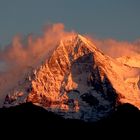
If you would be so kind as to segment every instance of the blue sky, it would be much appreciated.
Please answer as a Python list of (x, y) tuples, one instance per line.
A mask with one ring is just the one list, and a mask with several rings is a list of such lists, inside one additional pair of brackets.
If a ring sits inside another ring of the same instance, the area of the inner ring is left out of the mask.
[(44, 25), (48, 23), (55, 23), (60, 22), (64, 23), (67, 30), (73, 29), (80, 33), (86, 33), (90, 34), (99, 38), (114, 38), (118, 40), (127, 40), (131, 41), (140, 38), (140, 0), (0, 0), (0, 44), (2, 45), (6, 44), (10, 42), (13, 36), (20, 33), (21, 34), (26, 35), (30, 33), (36, 33), (36, 34), (40, 33)]

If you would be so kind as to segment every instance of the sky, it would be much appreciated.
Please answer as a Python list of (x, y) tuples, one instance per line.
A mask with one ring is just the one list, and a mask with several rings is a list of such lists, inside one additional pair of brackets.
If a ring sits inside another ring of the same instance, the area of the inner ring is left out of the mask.
[(140, 38), (140, 0), (0, 0), (0, 46), (10, 43), (13, 37), (18, 34), (27, 35), (31, 33), (40, 34), (42, 31), (44, 26), (49, 23), (55, 23), (62, 22), (65, 26), (66, 30), (74, 30), (82, 34), (89, 34), (98, 38), (114, 38), (118, 40), (125, 40), (132, 41)]

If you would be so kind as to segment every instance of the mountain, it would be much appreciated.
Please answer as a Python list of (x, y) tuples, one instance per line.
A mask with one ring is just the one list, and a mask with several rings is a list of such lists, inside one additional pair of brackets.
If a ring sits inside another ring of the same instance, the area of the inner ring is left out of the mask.
[(91, 136), (98, 139), (101, 136), (109, 138), (109, 137), (113, 138), (117, 136), (119, 137), (117, 138), (124, 136), (132, 136), (133, 138), (138, 136), (139, 134), (139, 129), (136, 129), (139, 127), (140, 123), (140, 112), (137, 108), (132, 105), (128, 104), (119, 105), (117, 106), (117, 110), (114, 112), (108, 117), (96, 122), (87, 122), (79, 120), (73, 119), (66, 119), (58, 115), (57, 114), (46, 110), (41, 107), (34, 105), (31, 103), (24, 103), (22, 104), (14, 107), (4, 108), (0, 109), (0, 114), (1, 118), (0, 122), (2, 130), (5, 128), (4, 132), (11, 132), (21, 134), (23, 135), (23, 131), (25, 134), (29, 134), (32, 136), (37, 136), (42, 137), (47, 135), (55, 136), (57, 135), (57, 139), (60, 133), (62, 138), (63, 133), (67, 134), (70, 138), (71, 135), (73, 137), (78, 136), (86, 136), (86, 138), (91, 137)]
[(90, 41), (84, 37), (80, 35), (73, 35), (62, 39), (52, 54), (50, 58), (43, 62), (43, 63), (39, 68), (34, 70), (28, 74), (28, 76), (21, 80), (15, 89), (11, 91), (5, 98), (4, 107), (16, 106), (17, 105), (29, 102), (42, 107), (49, 111), (53, 112), (65, 118), (74, 119), (78, 119), (86, 121), (96, 121), (106, 117), (116, 110), (116, 108), (119, 104), (130, 103), (140, 109), (140, 97), (139, 95), (140, 91), (138, 86), (140, 81), (138, 76), (139, 74), (140, 68), (133, 65), (127, 65), (126, 61), (122, 61), (122, 59), (114, 59), (108, 56), (103, 53)]
[(137, 55), (131, 56), (124, 56), (116, 59), (118, 60), (118, 61), (122, 63), (131, 67), (140, 68), (140, 56), (138, 53)]

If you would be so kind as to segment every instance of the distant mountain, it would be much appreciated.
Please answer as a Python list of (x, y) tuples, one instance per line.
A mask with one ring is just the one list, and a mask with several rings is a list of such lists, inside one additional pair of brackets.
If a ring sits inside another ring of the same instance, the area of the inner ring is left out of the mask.
[(124, 58), (114, 59), (102, 53), (94, 44), (84, 37), (80, 35), (73, 35), (62, 39), (55, 50), (52, 54), (51, 57), (38, 68), (30, 72), (29, 76), (21, 80), (15, 89), (6, 96), (4, 104), (4, 107), (9, 107), (26, 103), (30, 102), (58, 115), (63, 117), (69, 119), (83, 120), (87, 122), (95, 122), (99, 120), (107, 117), (115, 111), (119, 104), (129, 103), (140, 109), (140, 93), (139, 84), (140, 80), (138, 75), (140, 71), (139, 62), (135, 63), (133, 59), (133, 66), (131, 62), (125, 61)]
[(118, 60), (118, 61), (122, 63), (131, 67), (140, 68), (140, 56), (138, 53), (137, 55), (131, 56), (124, 56), (116, 59)]

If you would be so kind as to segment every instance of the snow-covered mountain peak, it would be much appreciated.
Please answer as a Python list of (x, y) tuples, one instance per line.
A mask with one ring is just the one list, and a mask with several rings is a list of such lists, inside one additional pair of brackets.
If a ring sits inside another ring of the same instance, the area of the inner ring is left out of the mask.
[[(84, 37), (78, 34), (79, 35), (73, 35), (62, 38), (60, 42), (54, 51), (49, 59), (36, 70), (34, 70), (33, 74), (21, 85), (6, 97), (4, 106), (15, 105), (25, 102), (31, 102), (35, 104), (39, 105), (49, 110), (57, 113), (67, 118), (71, 118), (80, 119), (88, 121), (94, 121), (98, 120), (107, 115), (113, 110), (118, 103), (124, 103), (128, 102), (140, 108), (140, 104), (139, 89), (137, 84), (138, 80), (132, 79), (133, 77), (126, 78), (126, 73), (132, 72), (132, 68), (127, 66), (120, 62), (104, 54), (90, 41)], [(135, 87), (133, 86), (135, 83)]]

